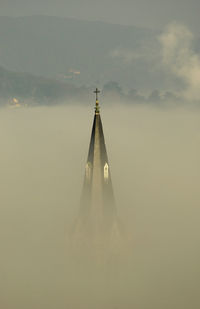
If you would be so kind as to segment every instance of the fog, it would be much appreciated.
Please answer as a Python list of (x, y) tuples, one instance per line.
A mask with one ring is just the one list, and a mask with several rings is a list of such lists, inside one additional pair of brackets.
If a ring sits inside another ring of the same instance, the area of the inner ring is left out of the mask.
[(160, 40), (162, 47), (162, 60), (167, 70), (171, 70), (178, 78), (184, 82), (184, 90), (182, 90), (182, 96), (186, 98), (190, 102), (193, 100), (199, 100), (200, 69), (200, 60), (199, 53), (195, 52), (193, 47), (194, 43), (194, 35), (188, 28), (183, 25), (175, 23), (173, 23), (167, 26), (166, 30), (160, 38)]
[(179, 309), (199, 308), (200, 304), (199, 290), (200, 278), (199, 260), (200, 256), (199, 242), (200, 234), (199, 219), (200, 211), (199, 207), (200, 197), (199, 189), (200, 177), (200, 111), (196, 108), (177, 107), (160, 108), (136, 105), (132, 106), (112, 104), (108, 107), (102, 106), (101, 112), (115, 195), (119, 216), (125, 227), (128, 240), (128, 249), (123, 252), (125, 257), (118, 263), (94, 269), (88, 265), (84, 270), (71, 262), (67, 241), (68, 231), (78, 212), (81, 191), (93, 117), (92, 103), (81, 107), (77, 106), (43, 107), (12, 109), (0, 109), (0, 136), (1, 146), (0, 169), (0, 242), (1, 246), (0, 263), (0, 308), (5, 309), (13, 309), (94, 308)]

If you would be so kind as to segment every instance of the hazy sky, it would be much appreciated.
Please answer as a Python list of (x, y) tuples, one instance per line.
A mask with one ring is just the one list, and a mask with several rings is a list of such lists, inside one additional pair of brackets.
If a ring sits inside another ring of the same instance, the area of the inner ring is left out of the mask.
[(57, 16), (62, 16), (79, 18), (89, 20), (100, 20), (115, 23), (137, 25), (152, 27), (163, 27), (165, 24), (175, 20), (183, 23), (195, 29), (200, 25), (199, 17), (200, 5), (200, 0), (167, 0), (169, 1), (161, 0), (103, 0), (99, 1), (95, 0), (36, 0), (0, 0), (0, 15), (10, 15), (14, 16), (34, 14), (45, 14)]

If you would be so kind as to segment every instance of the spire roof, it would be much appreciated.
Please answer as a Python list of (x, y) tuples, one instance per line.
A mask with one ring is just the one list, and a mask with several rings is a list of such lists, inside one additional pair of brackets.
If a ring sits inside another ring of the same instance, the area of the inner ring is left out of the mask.
[(96, 95), (96, 103), (91, 136), (90, 140), (89, 149), (85, 170), (84, 182), (81, 199), (81, 205), (77, 229), (78, 230), (81, 238), (89, 238), (93, 242), (102, 243), (102, 239), (109, 239), (112, 233), (114, 224), (117, 222), (116, 210), (112, 185), (110, 169), (106, 148), (101, 118), (99, 108), (98, 94), (101, 92), (96, 88), (94, 92)]

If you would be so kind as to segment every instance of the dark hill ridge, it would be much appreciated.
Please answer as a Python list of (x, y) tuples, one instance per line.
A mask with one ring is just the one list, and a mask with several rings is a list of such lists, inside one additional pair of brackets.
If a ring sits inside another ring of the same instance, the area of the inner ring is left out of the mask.
[[(153, 88), (158, 87), (162, 82), (161, 74), (152, 70), (152, 54), (157, 45), (157, 32), (147, 29), (130, 26), (117, 25), (100, 22), (92, 22), (82, 21), (66, 18), (43, 16), (31, 16), (29, 17), (0, 17), (0, 65), (13, 71), (28, 72), (32, 74), (56, 78), (67, 78), (71, 71), (80, 72), (80, 74), (74, 74), (74, 78), (73, 82), (79, 85), (95, 83), (102, 84), (113, 80), (129, 87), (144, 88), (148, 87)], [(121, 53), (128, 53), (128, 62)]]
[(79, 96), (83, 96), (87, 95), (88, 91), (84, 88), (78, 88), (70, 84), (48, 78), (35, 76), (29, 73), (21, 73), (9, 71), (0, 66), (0, 96), (1, 102), (6, 103), (14, 98), (24, 101), (31, 101), (35, 103), (44, 104), (55, 104), (60, 103), (65, 100), (79, 98)]
[[(38, 105), (53, 105), (67, 103), (65, 104), (75, 103), (79, 103), (83, 104), (91, 102), (91, 98), (95, 85), (91, 87), (79, 87), (69, 83), (51, 78), (38, 76), (28, 73), (10, 71), (0, 66), (0, 105), (11, 104), (19, 104)], [(103, 100), (105, 104), (109, 104), (113, 102), (129, 103), (133, 104), (136, 103), (159, 103), (180, 100), (174, 94), (168, 91), (161, 94), (158, 90), (154, 90), (147, 96), (143, 96), (135, 89), (131, 89), (127, 92), (115, 82), (108, 82), (101, 88), (104, 98)]]

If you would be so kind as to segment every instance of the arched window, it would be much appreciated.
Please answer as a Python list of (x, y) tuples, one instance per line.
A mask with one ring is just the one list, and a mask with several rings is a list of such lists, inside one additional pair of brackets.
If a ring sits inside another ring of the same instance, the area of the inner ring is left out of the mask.
[(87, 180), (90, 180), (91, 178), (91, 164), (89, 161), (86, 165), (85, 170)]
[(104, 179), (107, 180), (109, 176), (109, 167), (107, 163), (104, 165)]

